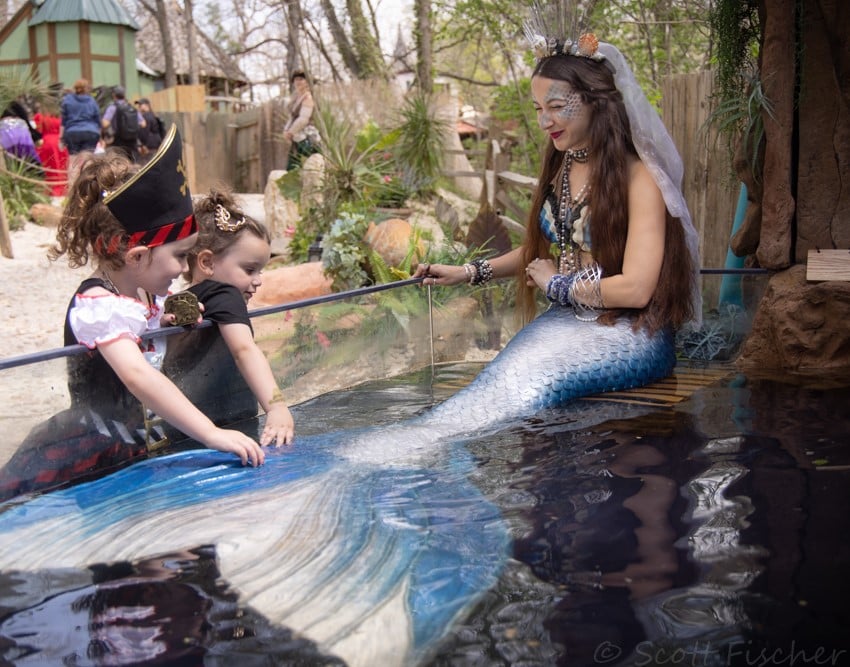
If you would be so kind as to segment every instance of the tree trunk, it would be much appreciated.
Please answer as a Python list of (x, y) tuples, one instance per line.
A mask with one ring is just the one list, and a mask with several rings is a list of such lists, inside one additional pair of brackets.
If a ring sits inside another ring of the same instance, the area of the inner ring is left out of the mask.
[(173, 53), (173, 46), (165, 3), (165, 0), (156, 0), (156, 9), (155, 14), (162, 38), (162, 42), (165, 64), (165, 87), (174, 87), (177, 83), (177, 78), (174, 64)]
[(287, 30), (286, 43), (287, 47), (286, 60), (286, 75), (290, 77), (292, 72), (302, 68), (303, 60), (301, 53), (299, 37), (302, 31), (303, 16), (300, 4), (300, 0), (284, 0), (283, 4), (284, 8), (287, 26)]
[(189, 83), (193, 85), (200, 83), (199, 76), (198, 65), (196, 55), (196, 42), (193, 12), (193, 0), (184, 0), (185, 24), (188, 56), (189, 74)]
[(424, 94), (430, 95), (433, 90), (432, 70), (433, 64), (432, 46), (433, 42), (433, 36), (430, 18), (431, 12), (431, 5), (430, 0), (415, 0), (416, 20), (417, 72), (418, 85)]
[(365, 79), (377, 77), (386, 78), (386, 71), (377, 38), (371, 31), (369, 23), (364, 14), (360, 0), (346, 0), (346, 5), (351, 31), (351, 38), (359, 65), (360, 78)]
[(327, 20), (329, 29), (345, 66), (351, 75), (358, 79), (363, 78), (358, 59), (344, 30), (336, 14), (336, 12), (330, 0), (321, 0), (321, 6)]

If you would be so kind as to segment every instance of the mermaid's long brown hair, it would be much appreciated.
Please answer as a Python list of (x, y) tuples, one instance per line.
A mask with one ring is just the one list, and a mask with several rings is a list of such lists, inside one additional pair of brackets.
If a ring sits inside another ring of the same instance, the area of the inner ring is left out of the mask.
[[(638, 157), (633, 143), (629, 120), (621, 94), (615, 87), (612, 73), (604, 63), (581, 57), (559, 55), (540, 60), (532, 75), (568, 82), (590, 108), (591, 118), (588, 148), (591, 155), (590, 192), (592, 254), (607, 276), (621, 274), (628, 229), (628, 179), (630, 162)], [(599, 319), (600, 323), (611, 324), (623, 313), (632, 314), (636, 329), (641, 327), (653, 332), (668, 326), (678, 328), (692, 317), (691, 289), (694, 278), (694, 270), (679, 220), (671, 217), (668, 211), (666, 218), (664, 256), (657, 287), (648, 305), (642, 310), (614, 309), (605, 312)], [(549, 139), (537, 187), (529, 213), (521, 261), (517, 275), (518, 290), (517, 306), (522, 322), (529, 322), (537, 313), (537, 286), (527, 286), (524, 267), (536, 257), (551, 257), (551, 245), (541, 232), (539, 218), (548, 190), (563, 162), (563, 154)]]

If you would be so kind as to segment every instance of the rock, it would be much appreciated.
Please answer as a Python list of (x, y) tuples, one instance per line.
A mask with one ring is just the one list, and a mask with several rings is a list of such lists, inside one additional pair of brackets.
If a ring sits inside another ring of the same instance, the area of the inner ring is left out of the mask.
[(321, 261), (307, 263), (273, 269), (264, 272), (262, 285), (258, 289), (251, 302), (252, 308), (288, 303), (332, 293), (331, 287), (332, 281), (324, 275)]
[(265, 195), (254, 193), (237, 193), (233, 195), (237, 204), (246, 215), (265, 225), (266, 218), (265, 209)]
[(307, 158), (303, 163), (301, 167), (301, 187), (300, 210), (304, 211), (321, 206), (323, 199), (323, 192), (325, 165), (323, 155), (316, 153)]
[(741, 349), (736, 365), (743, 370), (815, 371), (821, 373), (838, 372), (846, 374), (850, 368), (850, 329), (846, 326), (850, 318), (850, 283), (835, 281), (812, 283), (806, 281), (806, 266), (799, 264), (772, 276), (753, 320), (751, 332)]
[(31, 220), (44, 227), (54, 228), (58, 227), (59, 222), (62, 216), (62, 209), (49, 204), (35, 203), (30, 209), (29, 214)]
[[(404, 260), (410, 247), (411, 237), (413, 233), (413, 227), (405, 220), (397, 218), (391, 218), (378, 224), (370, 223), (364, 238), (365, 243), (383, 259), (389, 267), (399, 267)], [(421, 241), (413, 259), (413, 264), (416, 264), (425, 251)]]
[(274, 247), (275, 240), (283, 238), (287, 227), (294, 227), (300, 219), (298, 204), (291, 200), (285, 198), (278, 187), (277, 180), (287, 172), (284, 170), (273, 170), (269, 174), (264, 192), (264, 203), (265, 223), (272, 237)]

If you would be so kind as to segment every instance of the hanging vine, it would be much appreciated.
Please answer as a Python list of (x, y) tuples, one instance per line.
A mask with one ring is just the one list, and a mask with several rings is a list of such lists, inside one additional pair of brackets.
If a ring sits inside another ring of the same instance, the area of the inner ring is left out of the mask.
[(721, 136), (725, 138), (731, 158), (739, 141), (746, 138), (752, 172), (756, 179), (760, 179), (759, 148), (764, 132), (762, 111), (771, 116), (773, 112), (771, 103), (764, 93), (757, 61), (761, 31), (757, 0), (717, 0), (710, 12), (709, 20), (714, 41), (714, 61), (716, 72), (715, 108), (708, 122), (717, 128)]

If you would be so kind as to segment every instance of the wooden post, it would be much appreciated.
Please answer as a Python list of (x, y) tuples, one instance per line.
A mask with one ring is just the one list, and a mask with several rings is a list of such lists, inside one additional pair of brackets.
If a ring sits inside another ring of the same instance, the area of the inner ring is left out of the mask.
[[(5, 205), (2, 193), (0, 189), (0, 251), (4, 257), (11, 259), (14, 258), (11, 242), (10, 231), (5, 210)], [(3, 151), (0, 149), (0, 170), (5, 171), (5, 157)]]

